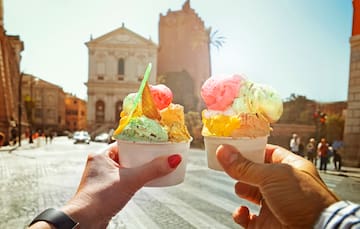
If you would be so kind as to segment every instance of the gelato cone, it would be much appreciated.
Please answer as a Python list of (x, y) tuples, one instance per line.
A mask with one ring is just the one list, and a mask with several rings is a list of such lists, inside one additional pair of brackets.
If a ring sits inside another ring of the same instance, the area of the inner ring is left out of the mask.
[(252, 82), (240, 75), (231, 75), (233, 76), (211, 77), (205, 81), (201, 90), (201, 95), (207, 107), (202, 113), (202, 120), (203, 124), (202, 135), (204, 136), (205, 150), (207, 151), (208, 163), (208, 167), (217, 170), (223, 170), (216, 158), (216, 149), (221, 144), (230, 144), (237, 148), (241, 154), (250, 160), (261, 163), (264, 162), (264, 152), (268, 137), (272, 129), (270, 124), (277, 121), (280, 117), (283, 111), (283, 106), (281, 98), (275, 90), (270, 87)]
[(158, 110), (152, 97), (149, 85), (147, 84), (146, 83), (142, 96), (142, 111), (144, 115), (151, 119), (160, 120), (160, 118), (161, 118)]
[(182, 160), (179, 166), (170, 174), (146, 184), (146, 186), (167, 186), (181, 183), (184, 179), (188, 152), (192, 138), (189, 133), (185, 124), (183, 106), (172, 103), (173, 95), (170, 89), (164, 85), (154, 86), (148, 84), (147, 82), (149, 71), (147, 70), (137, 93), (131, 93), (125, 97), (118, 127), (115, 131), (113, 136), (117, 141), (119, 149), (119, 154), (120, 164), (125, 167), (136, 167), (144, 164), (159, 156), (165, 155), (178, 154), (182, 154)]

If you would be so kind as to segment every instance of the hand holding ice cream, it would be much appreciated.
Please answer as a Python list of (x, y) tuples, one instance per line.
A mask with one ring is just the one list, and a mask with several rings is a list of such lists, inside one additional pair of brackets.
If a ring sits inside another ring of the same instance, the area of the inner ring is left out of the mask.
[(182, 182), (184, 178), (187, 159), (187, 155), (190, 145), (191, 137), (185, 124), (184, 111), (183, 106), (172, 103), (173, 99), (173, 95), (170, 89), (164, 85), (150, 85), (146, 82), (150, 72), (148, 67), (141, 84), (137, 93), (131, 93), (126, 96), (123, 103), (123, 109), (120, 115), (120, 120), (118, 128), (114, 132), (114, 138), (118, 141), (121, 164), (126, 167), (136, 167), (144, 164), (159, 156), (175, 153), (181, 154), (183, 159), (176, 171), (166, 176), (151, 182), (146, 186), (158, 186), (173, 185)]

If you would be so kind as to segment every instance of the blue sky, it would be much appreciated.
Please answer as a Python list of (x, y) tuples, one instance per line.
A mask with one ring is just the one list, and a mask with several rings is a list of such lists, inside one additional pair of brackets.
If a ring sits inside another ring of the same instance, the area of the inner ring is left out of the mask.
[[(222, 74), (243, 73), (252, 81), (270, 85), (279, 91), (280, 95), (285, 99), (292, 93), (306, 96), (311, 99), (323, 102), (342, 101), (347, 99), (350, 50), (349, 39), (351, 35), (352, 17), (352, 0), (215, 0), (211, 1), (199, 0), (190, 0), (191, 6), (205, 22), (206, 27), (211, 27), (227, 39), (221, 49), (212, 48), (211, 53), (213, 75)], [(4, 23), (8, 35), (19, 35), (24, 42), (25, 49), (22, 54), (21, 70), (63, 87), (65, 91), (86, 99), (86, 83), (88, 75), (88, 56), (85, 44), (89, 39), (91, 33), (94, 39), (117, 28), (124, 22), (126, 27), (135, 32), (158, 43), (158, 31), (159, 13), (165, 14), (169, 10), (180, 10), (185, 0), (63, 0), (59, 1), (39, 0), (4, 0)]]

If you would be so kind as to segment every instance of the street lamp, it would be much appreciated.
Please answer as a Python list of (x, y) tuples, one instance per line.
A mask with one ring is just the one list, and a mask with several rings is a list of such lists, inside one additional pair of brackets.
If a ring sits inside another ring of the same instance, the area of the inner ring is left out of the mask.
[(36, 76), (34, 79), (31, 75), (29, 79), (30, 83), (30, 96), (28, 95), (25, 97), (25, 101), (26, 109), (29, 125), (29, 143), (33, 143), (32, 134), (33, 116), (33, 110), (35, 103), (34, 104), (33, 93), (33, 86), (34, 82), (36, 84), (39, 80)]

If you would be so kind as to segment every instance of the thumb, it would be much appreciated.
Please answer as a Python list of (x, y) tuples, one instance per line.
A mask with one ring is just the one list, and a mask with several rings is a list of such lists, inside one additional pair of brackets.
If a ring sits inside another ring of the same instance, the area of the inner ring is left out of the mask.
[(220, 163), (228, 175), (235, 179), (255, 186), (259, 186), (264, 179), (267, 173), (269, 173), (268, 169), (268, 165), (266, 164), (255, 163), (245, 158), (241, 154), (237, 149), (230, 145), (220, 145), (217, 149), (217, 158)]
[(172, 172), (178, 167), (182, 160), (181, 155), (177, 154), (175, 154), (168, 156), (164, 156), (158, 157), (151, 161), (141, 166), (134, 168), (130, 169), (132, 174), (133, 175), (129, 176), (133, 178), (133, 180), (137, 180), (137, 182), (141, 187), (148, 182), (152, 180), (166, 175)]

